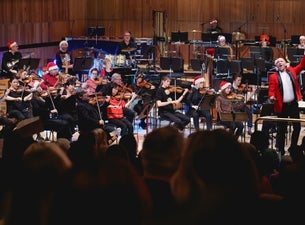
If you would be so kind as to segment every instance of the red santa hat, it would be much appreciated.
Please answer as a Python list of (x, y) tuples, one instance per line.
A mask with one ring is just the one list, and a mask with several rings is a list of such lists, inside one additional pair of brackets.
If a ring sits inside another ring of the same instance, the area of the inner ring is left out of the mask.
[(220, 86), (220, 91), (222, 91), (228, 87), (231, 86), (231, 83), (226, 81), (221, 81)]
[(197, 76), (194, 78), (193, 85), (196, 85), (202, 82), (205, 82), (205, 78), (204, 80), (203, 76)]
[(56, 69), (58, 69), (58, 66), (53, 62), (49, 62), (47, 65), (47, 70), (50, 71)]
[(207, 55), (214, 56), (215, 52), (215, 48), (207, 48), (206, 53)]
[(61, 48), (62, 44), (66, 44), (68, 47), (68, 42), (66, 40), (62, 40), (59, 44), (60, 49)]
[(210, 20), (210, 24), (218, 23), (218, 22), (217, 18), (213, 18)]
[(17, 45), (17, 42), (13, 41), (9, 41), (7, 44), (7, 46), (9, 49), (12, 48), (12, 47)]

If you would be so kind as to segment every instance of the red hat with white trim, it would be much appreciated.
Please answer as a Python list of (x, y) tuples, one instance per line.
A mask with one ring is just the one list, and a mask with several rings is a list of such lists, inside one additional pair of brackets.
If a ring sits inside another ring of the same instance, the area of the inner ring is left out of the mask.
[(47, 65), (47, 70), (49, 71), (53, 70), (58, 69), (58, 66), (53, 62), (49, 62)]
[(17, 45), (17, 42), (13, 41), (9, 41), (7, 44), (7, 46), (9, 49), (12, 48), (12, 47)]
[(202, 82), (205, 82), (205, 78), (204, 80), (203, 76), (197, 76), (194, 78), (193, 85), (196, 85)]
[(227, 88), (231, 86), (231, 83), (226, 81), (221, 81), (220, 86), (220, 91), (222, 91)]
[(216, 18), (212, 18), (210, 22), (210, 24), (218, 23), (218, 20)]

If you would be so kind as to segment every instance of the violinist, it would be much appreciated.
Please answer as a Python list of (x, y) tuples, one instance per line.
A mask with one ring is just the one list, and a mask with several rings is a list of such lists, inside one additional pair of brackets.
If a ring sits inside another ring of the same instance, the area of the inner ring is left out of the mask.
[(61, 88), (57, 97), (58, 98), (56, 102), (56, 107), (58, 111), (58, 114), (61, 119), (65, 120), (69, 123), (70, 127), (71, 130), (74, 131), (78, 120), (77, 118), (76, 101), (76, 92), (75, 88), (76, 82), (76, 77), (72, 76), (65, 83), (63, 88)]
[(187, 93), (189, 89), (185, 89), (182, 94), (178, 99), (174, 100), (169, 96), (170, 92), (169, 94), (168, 88), (170, 87), (171, 79), (168, 75), (162, 77), (161, 83), (155, 94), (156, 104), (158, 108), (158, 112), (161, 119), (167, 120), (173, 122), (175, 127), (182, 131), (183, 131), (186, 126), (190, 123), (190, 119), (189, 117), (178, 110), (175, 110), (175, 105), (180, 104), (183, 99)]
[(244, 95), (245, 97), (239, 101), (240, 106), (238, 110), (240, 112), (246, 112), (248, 115), (247, 127), (248, 127), (247, 133), (250, 135), (252, 134), (253, 120), (253, 112), (254, 110), (252, 106), (250, 107), (246, 104), (244, 103), (247, 102), (255, 95), (256, 91), (256, 86), (252, 85), (251, 90), (245, 90), (248, 89), (247, 86), (248, 85), (242, 85), (242, 75), (238, 73), (234, 73), (236, 74), (233, 74), (232, 91), (232, 93), (234, 93), (238, 95)]
[(207, 94), (207, 91), (202, 93), (201, 89), (204, 89), (204, 85), (205, 79), (201, 76), (196, 76), (194, 79), (191, 91), (189, 95), (187, 97), (187, 101), (186, 101), (189, 107), (187, 114), (188, 115), (193, 118), (194, 127), (196, 131), (199, 131), (199, 120), (200, 116), (202, 116), (206, 118), (206, 126), (207, 130), (211, 130), (212, 128), (212, 118), (210, 109), (201, 109), (199, 105), (203, 103), (205, 95)]
[[(155, 91), (155, 86), (145, 80), (144, 77), (143, 73), (139, 73), (136, 78), (135, 82), (132, 86), (133, 91), (137, 94), (138, 98), (137, 97), (133, 103), (134, 104), (133, 109), (137, 114), (140, 119), (140, 121), (139, 126), (145, 130), (147, 126), (146, 121), (146, 117), (147, 111), (153, 104), (152, 102)], [(135, 101), (138, 100), (137, 102)]]
[(29, 118), (33, 117), (31, 110), (31, 106), (30, 102), (32, 98), (33, 93), (29, 92), (24, 92), (24, 88), (19, 86), (19, 80), (16, 78), (11, 78), (10, 81), (10, 86), (6, 93), (7, 97), (6, 98), (6, 102), (8, 118), (15, 118), (19, 121)]
[[(120, 90), (120, 93), (123, 99), (125, 100), (129, 100), (130, 98), (125, 98), (125, 96), (130, 96), (131, 98), (132, 93), (133, 92), (131, 88), (125, 86), (123, 82), (122, 83), (122, 78), (120, 74), (118, 73), (114, 73), (111, 78), (111, 82), (103, 86), (103, 88), (98, 92), (102, 92), (103, 96), (107, 96), (111, 97), (112, 95), (112, 90), (114, 86), (118, 86)], [(124, 116), (132, 125), (136, 114), (135, 111), (127, 107), (125, 107), (123, 108)]]
[(49, 62), (47, 65), (47, 70), (45, 74), (42, 77), (43, 82), (41, 84), (41, 88), (46, 91), (47, 87), (56, 87), (58, 83), (58, 78), (59, 74), (58, 67), (54, 62)]
[(125, 117), (124, 112), (124, 108), (127, 108), (132, 101), (133, 101), (137, 94), (133, 93), (131, 98), (126, 104), (124, 99), (120, 96), (120, 86), (116, 84), (114, 84), (112, 88), (112, 92), (111, 97), (106, 99), (107, 105), (107, 111), (106, 109), (107, 114), (107, 118), (111, 124), (113, 124), (120, 128), (121, 128), (121, 136), (123, 136), (129, 134), (133, 135), (133, 124), (126, 118)]
[(79, 89), (76, 94), (77, 100), (77, 104), (78, 122), (79, 130), (80, 134), (87, 133), (92, 131), (97, 128), (102, 128), (107, 134), (108, 143), (112, 143), (116, 138), (117, 140), (117, 135), (113, 134), (116, 129), (115, 125), (114, 125), (110, 123), (106, 119), (105, 110), (106, 104), (90, 104), (89, 101), (89, 97), (86, 91), (81, 89)]
[(101, 79), (99, 78), (98, 73), (99, 72), (97, 68), (91, 68), (89, 71), (89, 79), (88, 79), (83, 83), (82, 84), (82, 89), (86, 90), (86, 91), (89, 96), (95, 93), (98, 86), (99, 85), (101, 85)]
[(230, 130), (234, 135), (237, 140), (241, 135), (243, 131), (244, 127), (243, 123), (242, 122), (230, 121), (221, 121), (219, 117), (220, 112), (221, 113), (231, 113), (236, 111), (236, 107), (238, 110), (239, 104), (235, 102), (237, 101), (232, 101), (229, 97), (232, 93), (231, 89), (232, 84), (231, 83), (224, 80), (220, 83), (220, 94), (216, 97), (215, 102), (215, 108), (218, 114), (217, 122), (221, 125)]
[(54, 115), (58, 115), (58, 112), (56, 108), (54, 108), (54, 102), (51, 100), (52, 96), (45, 96), (42, 94), (43, 90), (37, 90), (37, 91), (33, 93), (33, 97), (31, 101), (33, 116), (39, 116), (45, 129), (48, 130), (56, 131), (57, 133), (57, 138), (65, 138), (71, 141), (73, 132), (70, 127), (68, 121), (62, 119), (58, 116), (52, 116)]

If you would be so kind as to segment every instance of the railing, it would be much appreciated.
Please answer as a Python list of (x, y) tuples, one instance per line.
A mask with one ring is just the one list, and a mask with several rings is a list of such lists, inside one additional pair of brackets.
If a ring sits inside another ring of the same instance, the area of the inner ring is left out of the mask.
[(255, 131), (257, 130), (258, 126), (258, 122), (261, 120), (266, 121), (283, 122), (305, 122), (305, 119), (287, 118), (282, 118), (274, 116), (261, 116), (263, 117), (258, 117), (255, 121)]

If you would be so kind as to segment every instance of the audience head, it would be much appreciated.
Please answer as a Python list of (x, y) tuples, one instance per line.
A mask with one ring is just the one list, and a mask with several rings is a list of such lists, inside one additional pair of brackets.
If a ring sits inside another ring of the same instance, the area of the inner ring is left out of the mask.
[(158, 128), (147, 134), (144, 140), (141, 152), (142, 161), (144, 176), (155, 176), (170, 177), (177, 168), (183, 153), (184, 147), (184, 137), (177, 128), (170, 126), (166, 126), (164, 127)]
[(235, 139), (234, 135), (227, 131), (222, 129), (217, 129), (210, 131), (201, 131), (193, 133), (188, 137), (185, 152), (178, 169), (171, 180), (172, 191), (177, 201), (184, 205), (192, 204), (200, 205), (204, 208), (211, 210), (223, 207), (224, 210), (233, 210), (229, 207), (244, 207), (244, 203), (248, 204), (257, 197), (258, 191), (257, 183), (258, 179), (256, 168), (250, 156), (241, 146), (239, 142)]

